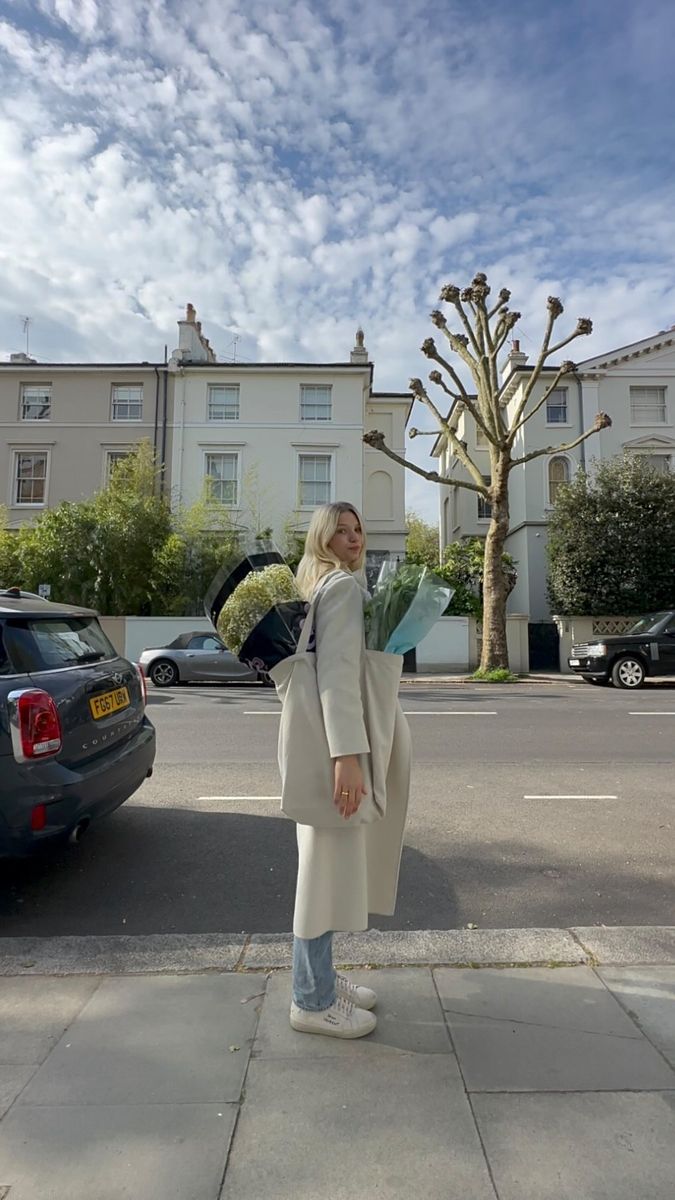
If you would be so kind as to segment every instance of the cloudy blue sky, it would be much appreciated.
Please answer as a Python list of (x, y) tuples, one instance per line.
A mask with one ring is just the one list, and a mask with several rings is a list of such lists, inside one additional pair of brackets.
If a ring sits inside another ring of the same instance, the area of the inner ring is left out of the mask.
[[(592, 316), (596, 328), (578, 358), (635, 340), (675, 323), (675, 84), (675, 6), (671, 0), (367, 0), (182, 0), (0, 0), (0, 358), (24, 346), (20, 316), (31, 315), (31, 351), (44, 360), (156, 359), (176, 344), (176, 320), (190, 299), (220, 357), (229, 357), (236, 336), (240, 358), (331, 360), (347, 357), (358, 322), (363, 325), (379, 388), (403, 390), (410, 375), (427, 373), (418, 345), (431, 331), (427, 318), (443, 281), (466, 282), (477, 269), (487, 270), (495, 290), (507, 284), (522, 315), (522, 349), (534, 348), (547, 294), (562, 295), (570, 318)], [(435, 488), (410, 480), (410, 503), (430, 517), (435, 511)]]

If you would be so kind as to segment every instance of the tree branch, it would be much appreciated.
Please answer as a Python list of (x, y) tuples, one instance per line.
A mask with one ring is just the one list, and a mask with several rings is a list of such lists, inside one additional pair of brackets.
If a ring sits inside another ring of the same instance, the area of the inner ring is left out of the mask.
[(412, 462), (397, 454), (385, 445), (384, 434), (378, 431), (370, 431), (363, 435), (363, 441), (372, 448), (379, 450), (394, 461), (425, 479), (438, 484), (460, 487), (482, 495), (488, 498), (487, 488), (484, 484), (480, 487), (467, 481), (443, 476), (433, 471), (426, 471)]
[(531, 452), (521, 458), (512, 460), (510, 464), (511, 468), (521, 465), (538, 457), (563, 453), (574, 448), (594, 434), (605, 428), (611, 427), (613, 420), (605, 413), (598, 413), (593, 426), (571, 442), (561, 444), (557, 446), (545, 447)]
[(592, 330), (592, 322), (586, 318), (580, 318), (573, 333), (554, 346), (550, 347), (550, 339), (554, 323), (564, 310), (561, 301), (556, 297), (549, 297), (547, 304), (549, 315), (546, 330), (537, 361), (515, 412), (509, 436), (513, 430), (520, 422), (535, 385), (539, 378), (543, 365), (549, 356), (579, 336), (591, 334)]
[(441, 430), (447, 437), (454, 454), (465, 467), (471, 476), (482, 485), (483, 483), (482, 474), (469, 455), (465, 443), (459, 440), (454, 430), (450, 427), (449, 423), (439, 412), (428, 395), (421, 381), (414, 377), (409, 383), (409, 387), (414, 396), (427, 406), (436, 419)]
[[(483, 431), (490, 441), (497, 445), (498, 443), (495, 433), (489, 429), (484, 421), (480, 410), (471, 397), (463, 390), (461, 397), (454, 397), (458, 400), (468, 409), (476, 423)], [(430, 381), (443, 387), (447, 394), (453, 396), (453, 393), (449, 391), (442, 378), (440, 372), (432, 371), (429, 376)], [(440, 356), (430, 355), (428, 357), (435, 357), (439, 361), (444, 362)], [(415, 384), (422, 381), (415, 380)], [(425, 399), (420, 394), (420, 399)], [(411, 386), (411, 390), (417, 390)], [(428, 339), (428, 341), (433, 341), (433, 339)]]
[(536, 404), (530, 411), (525, 413), (517, 426), (513, 427), (509, 436), (510, 445), (512, 445), (517, 433), (542, 407), (564, 376), (574, 371), (576, 367), (574, 363), (570, 361), (565, 361), (560, 366), (551, 384), (545, 390), (542, 396)]

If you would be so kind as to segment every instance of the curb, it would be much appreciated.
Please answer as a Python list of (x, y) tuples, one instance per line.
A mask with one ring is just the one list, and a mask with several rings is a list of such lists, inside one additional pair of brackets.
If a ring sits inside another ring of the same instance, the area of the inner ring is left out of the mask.
[[(405, 931), (375, 931), (335, 936), (335, 962), (344, 967), (446, 966), (450, 967), (675, 965), (675, 926), (641, 927), (575, 927), (568, 929)], [(292, 934), (231, 935), (214, 933), (193, 935), (81, 936), (46, 938), (0, 938), (0, 976), (36, 976), (178, 974), (289, 969), (292, 961)]]
[[(450, 674), (446, 673), (432, 674), (423, 674), (402, 673), (401, 684), (406, 685), (418, 686), (462, 684), (473, 684), (477, 686), (494, 686), (499, 687), (510, 686), (507, 684), (492, 684), (485, 680), (475, 679), (469, 674)], [(531, 674), (518, 675), (516, 683), (552, 684), (559, 683), (582, 683), (581, 678), (572, 674), (552, 673), (541, 673)]]

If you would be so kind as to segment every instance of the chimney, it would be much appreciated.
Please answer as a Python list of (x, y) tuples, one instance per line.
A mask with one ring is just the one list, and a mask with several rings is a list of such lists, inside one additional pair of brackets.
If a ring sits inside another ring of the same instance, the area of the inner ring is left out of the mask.
[(356, 333), (355, 344), (350, 354), (350, 360), (351, 364), (364, 365), (368, 364), (368, 352), (364, 344), (364, 331), (359, 327)]
[(514, 374), (518, 369), (526, 364), (528, 360), (528, 356), (520, 350), (520, 343), (518, 339), (512, 340), (512, 348), (502, 366), (502, 373), (504, 381)]
[(216, 356), (208, 340), (202, 333), (201, 322), (197, 320), (196, 310), (192, 304), (188, 303), (186, 307), (186, 315), (184, 319), (178, 321), (179, 331), (179, 345), (172, 355), (173, 360), (179, 362), (216, 362)]
[(23, 364), (36, 364), (37, 360), (24, 352), (16, 352), (10, 354), (10, 363)]

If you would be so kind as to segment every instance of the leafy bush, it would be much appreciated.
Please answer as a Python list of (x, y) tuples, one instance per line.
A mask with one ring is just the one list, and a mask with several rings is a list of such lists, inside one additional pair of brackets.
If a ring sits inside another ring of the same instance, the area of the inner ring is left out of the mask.
[(571, 483), (559, 489), (549, 523), (548, 557), (549, 561), (548, 592), (552, 611), (561, 615), (616, 615), (633, 614), (668, 608), (675, 604), (675, 475), (658, 473), (643, 457), (630, 454), (595, 465), (592, 475), (579, 472)]

